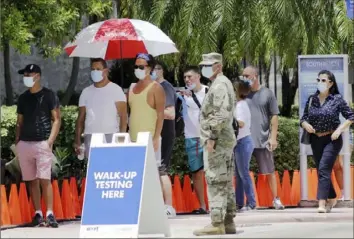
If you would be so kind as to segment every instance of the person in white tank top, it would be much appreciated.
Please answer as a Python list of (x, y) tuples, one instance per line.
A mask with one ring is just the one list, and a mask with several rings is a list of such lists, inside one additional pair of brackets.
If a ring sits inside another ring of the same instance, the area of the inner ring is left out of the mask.
[[(254, 144), (251, 135), (250, 126), (251, 128), (251, 115), (250, 110), (247, 103), (245, 99), (247, 95), (250, 91), (250, 86), (248, 82), (240, 80), (236, 82), (237, 96), (237, 101), (234, 114), (234, 117), (237, 121), (239, 125), (239, 133), (237, 137), (237, 144), (234, 149), (235, 171), (237, 184), (235, 193), (236, 195), (236, 203), (238, 211), (245, 210), (250, 210), (255, 209), (256, 205), (255, 197), (253, 189), (253, 185), (249, 173), (250, 162), (252, 154), (254, 148)], [(245, 205), (244, 201), (244, 194), (246, 194), (247, 201)]]

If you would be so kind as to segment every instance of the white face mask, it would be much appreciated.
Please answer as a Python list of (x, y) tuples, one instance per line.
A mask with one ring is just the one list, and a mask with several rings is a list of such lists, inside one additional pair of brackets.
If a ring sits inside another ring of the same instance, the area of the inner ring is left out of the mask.
[(140, 80), (144, 80), (146, 76), (145, 70), (137, 69), (135, 69), (135, 73), (134, 71), (136, 77)]
[(153, 81), (157, 79), (157, 75), (155, 71), (153, 71), (151, 75), (151, 78)]
[(319, 82), (317, 86), (317, 89), (322, 93), (326, 92), (327, 89), (328, 91), (327, 83), (325, 82)]
[(195, 82), (194, 84), (193, 82), (191, 85), (187, 86), (188, 91), (189, 90), (193, 90), (196, 86)]
[(33, 77), (23, 77), (23, 81), (25, 86), (29, 88), (33, 87), (34, 83), (34, 81)]
[(97, 70), (93, 70), (92, 69), (91, 74), (92, 81), (96, 83), (102, 81), (103, 79), (103, 71)]
[(202, 75), (207, 78), (209, 79), (212, 75), (213, 76), (214, 73), (211, 66), (204, 66), (202, 69)]

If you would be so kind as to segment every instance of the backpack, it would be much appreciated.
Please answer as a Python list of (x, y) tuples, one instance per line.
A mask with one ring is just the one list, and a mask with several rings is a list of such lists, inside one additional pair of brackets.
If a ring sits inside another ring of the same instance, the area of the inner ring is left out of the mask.
[(178, 97), (176, 102), (175, 109), (175, 131), (176, 137), (180, 137), (184, 132), (184, 127), (185, 127), (183, 119), (183, 105), (182, 100)]
[[(183, 103), (181, 99), (179, 98), (177, 98), (175, 109), (175, 127), (176, 137), (182, 136), (184, 134), (184, 130), (185, 126), (183, 118)], [(201, 108), (201, 105), (193, 91), (191, 91), (192, 93), (192, 98), (199, 108)], [(208, 92), (208, 87), (206, 87), (205, 90), (205, 94), (209, 93)]]
[(233, 120), (232, 124), (233, 128), (236, 138), (237, 138), (237, 137), (239, 133), (239, 125), (236, 119), (234, 117)]

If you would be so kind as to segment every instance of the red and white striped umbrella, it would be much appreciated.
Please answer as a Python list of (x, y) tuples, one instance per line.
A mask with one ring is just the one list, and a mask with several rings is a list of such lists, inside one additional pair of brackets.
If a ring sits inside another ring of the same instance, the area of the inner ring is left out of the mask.
[(95, 23), (85, 28), (78, 33), (74, 41), (67, 44), (64, 49), (70, 57), (78, 57), (101, 58), (106, 60), (117, 59), (134, 58), (137, 53), (148, 53), (154, 56), (178, 52), (177, 48), (173, 42), (164, 32), (154, 25), (145, 21), (134, 19), (110, 19), (105, 21)]

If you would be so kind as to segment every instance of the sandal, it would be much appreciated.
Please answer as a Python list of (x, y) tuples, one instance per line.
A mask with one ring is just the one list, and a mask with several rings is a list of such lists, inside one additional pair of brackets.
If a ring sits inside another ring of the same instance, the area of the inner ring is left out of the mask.
[(193, 213), (191, 214), (203, 215), (208, 214), (208, 212), (202, 208), (200, 208), (191, 212)]

